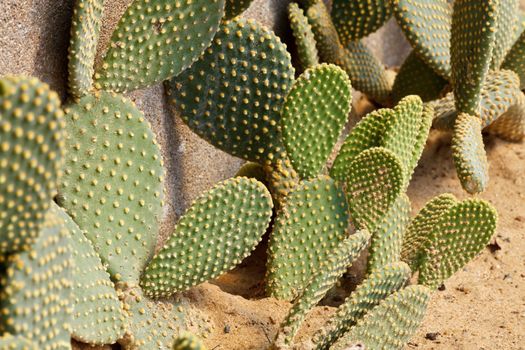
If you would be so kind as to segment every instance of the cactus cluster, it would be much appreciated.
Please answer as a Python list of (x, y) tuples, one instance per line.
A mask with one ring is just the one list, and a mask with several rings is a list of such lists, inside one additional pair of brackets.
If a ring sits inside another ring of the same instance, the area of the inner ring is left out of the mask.
[[(512, 26), (513, 6), (487, 0), (483, 8), (470, 1), (456, 0), (454, 13), (446, 1), (435, 5), (428, 1), (335, 1), (332, 14), (321, 0), (306, 0), (290, 4), (289, 15), (299, 51), (302, 74), (297, 78), (288, 49), (270, 29), (237, 16), (251, 4), (245, 0), (133, 0), (118, 24), (100, 67), (93, 66), (103, 13), (103, 0), (76, 0), (69, 57), (69, 103), (62, 109), (59, 97), (35, 77), (0, 77), (0, 250), (2, 269), (0, 280), (0, 348), (71, 349), (71, 338), (93, 345), (119, 343), (123, 349), (205, 349), (201, 341), (187, 329), (206, 335), (204, 321), (179, 294), (229, 271), (250, 254), (268, 232), (266, 291), (269, 296), (294, 302), (271, 346), (275, 349), (345, 349), (360, 342), (370, 349), (401, 349), (420, 324), (433, 289), (477, 255), (496, 231), (497, 214), (490, 204), (477, 198), (460, 201), (447, 193), (430, 201), (413, 220), (410, 216), (411, 204), (406, 191), (421, 155), (435, 114), (442, 124), (454, 124), (454, 158), (466, 190), (477, 192), (486, 186), (487, 161), (482, 150), (481, 128), (518, 140), (522, 124), (523, 99), (514, 73), (499, 70), (498, 65), (521, 67), (518, 44), (500, 34)], [(168, 99), (183, 121), (196, 133), (221, 150), (248, 161), (236, 177), (222, 181), (196, 199), (179, 220), (170, 239), (155, 253), (164, 200), (164, 166), (155, 134), (141, 111), (121, 93), (164, 82)], [(384, 69), (360, 40), (377, 29), (394, 14), (416, 48), (395, 84), (402, 92), (393, 93)], [(363, 281), (339, 307), (334, 318), (304, 344), (295, 344), (294, 339), (306, 316), (368, 247), (367, 270)], [(379, 103), (392, 106), (369, 113), (350, 132), (339, 150), (334, 152), (351, 110), (352, 86), (363, 91)], [(441, 107), (438, 101), (428, 105), (412, 93), (426, 88), (417, 81), (398, 80), (416, 70), (422, 70), (433, 86), (427, 97), (438, 95), (450, 79), (454, 90)], [(416, 23), (426, 17), (437, 18), (433, 31), (422, 33)], [(471, 68), (463, 52), (481, 50)], [(468, 26), (479, 26), (479, 32), (464, 34)], [(417, 282), (409, 286), (411, 275), (418, 273)], [(435, 30), (444, 44), (432, 40)], [(472, 80), (461, 86), (466, 73)], [(490, 88), (504, 84), (502, 91)]]

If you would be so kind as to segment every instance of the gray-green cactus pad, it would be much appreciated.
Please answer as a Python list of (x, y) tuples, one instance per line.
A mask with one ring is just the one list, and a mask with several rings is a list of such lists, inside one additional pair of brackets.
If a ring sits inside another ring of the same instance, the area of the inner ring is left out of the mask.
[(14, 336), (10, 334), (6, 333), (0, 337), (0, 350), (38, 350), (35, 344), (22, 336)]
[(8, 76), (0, 79), (0, 254), (28, 250), (36, 237), (51, 200), (56, 194), (57, 179), (62, 171), (64, 148), (64, 120), (58, 95), (49, 89), (48, 85), (34, 78)]
[(268, 251), (267, 288), (268, 294), (279, 299), (291, 300), (302, 292), (307, 285), (312, 275), (325, 263), (327, 258), (333, 254), (333, 250), (342, 242), (347, 235), (347, 228), (349, 223), (348, 208), (344, 193), (340, 187), (332, 179), (322, 176), (310, 181), (303, 181), (288, 194), (283, 206), (278, 213), (270, 239)]
[(61, 204), (93, 244), (102, 261), (108, 265), (108, 271), (114, 279), (120, 281), (137, 282), (142, 269), (152, 253), (156, 240), (163, 196), (163, 180), (164, 172), (159, 148), (148, 122), (132, 102), (120, 96), (102, 92), (93, 96), (89, 95), (67, 109), (66, 123), (68, 132), (66, 170), (59, 188), (59, 199)]
[(286, 51), (286, 47), (275, 34), (252, 21), (237, 18), (229, 22), (222, 24), (211, 46), (192, 67), (170, 81), (167, 85), (170, 103), (180, 112), (180, 116), (190, 128), (213, 145), (233, 155), (244, 159), (261, 163), (273, 159), (282, 147), (280, 140), (280, 114), (285, 97), (291, 87), (294, 77), (290, 54)]
[(290, 25), (296, 43), (298, 57), (301, 67), (305, 70), (319, 64), (319, 55), (317, 50), (315, 38), (308, 20), (303, 11), (297, 4), (298, 3), (291, 2), (288, 7), (288, 14)]
[(488, 127), (483, 130), (490, 134), (494, 134), (503, 139), (512, 142), (519, 142), (525, 137), (525, 95), (519, 94), (516, 104), (512, 106), (493, 123)]
[(492, 56), (491, 69), (499, 69), (509, 51), (519, 35), (520, 28), (520, 8), (519, 10), (520, 0), (499, 0), (494, 44)]
[(71, 349), (70, 341), (71, 321), (71, 280), (73, 269), (70, 243), (71, 239), (68, 231), (55, 208), (51, 207), (47, 212), (38, 237), (35, 241), (30, 250), (9, 256), (7, 260), (8, 264), (7, 272), (1, 279), (2, 290), (0, 294), (0, 322), (2, 330), (15, 335), (20, 335), (31, 341), (40, 349), (56, 349), (67, 350)]
[(501, 68), (513, 71), (518, 74), (521, 82), (520, 89), (525, 89), (525, 31), (519, 37), (510, 50), (505, 58), (504, 62), (502, 64)]
[(153, 297), (164, 297), (187, 290), (193, 286), (216, 277), (233, 268), (249, 255), (261, 240), (268, 227), (272, 214), (272, 202), (270, 194), (263, 184), (253, 179), (237, 177), (220, 183), (195, 201), (178, 223), (172, 236), (150, 262), (142, 276), (141, 283), (146, 295)]

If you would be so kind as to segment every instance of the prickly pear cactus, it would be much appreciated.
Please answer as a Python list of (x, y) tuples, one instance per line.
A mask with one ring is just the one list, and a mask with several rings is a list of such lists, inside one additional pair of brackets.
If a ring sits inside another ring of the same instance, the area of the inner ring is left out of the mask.
[(202, 282), (212, 279), (233, 268), (252, 252), (260, 241), (270, 222), (273, 206), (270, 194), (263, 184), (253, 179), (237, 177), (218, 184), (211, 190), (198, 198), (179, 221), (172, 236), (155, 256), (146, 268), (141, 279), (141, 285), (147, 296), (158, 298), (169, 296), (177, 292), (182, 292)]
[(307, 5), (305, 13), (312, 28), (317, 45), (320, 61), (328, 63), (335, 63), (341, 54), (341, 48), (343, 47), (339, 39), (337, 31), (333, 23), (329, 12), (323, 0), (310, 0), (311, 4)]
[(0, 339), (0, 350), (38, 350), (34, 343), (21, 336), (15, 336), (5, 333)]
[(184, 0), (177, 2), (166, 0), (134, 0), (121, 18), (112, 36), (110, 46), (102, 64), (96, 73), (96, 88), (119, 92), (132, 90), (147, 86), (175, 76), (191, 65), (211, 43), (224, 13), (225, 0)]
[(317, 50), (315, 38), (308, 20), (303, 11), (296, 3), (293, 2), (288, 5), (288, 15), (290, 24), (297, 48), (298, 57), (301, 67), (305, 70), (319, 64), (319, 55)]
[(320, 173), (328, 158), (347, 120), (351, 107), (351, 85), (347, 75), (342, 69), (334, 65), (323, 64), (307, 70), (296, 80), (284, 103), (282, 114), (282, 137), (289, 157), (294, 168), (302, 178), (311, 178)]
[(513, 71), (518, 74), (521, 82), (520, 89), (525, 89), (525, 31), (519, 37), (510, 50), (506, 56), (500, 68)]
[(58, 95), (49, 89), (48, 85), (41, 82), (35, 78), (8, 76), (0, 79), (0, 255), (29, 249), (37, 236), (50, 202), (56, 194), (57, 177), (61, 176), (64, 152), (64, 120)]
[(225, 12), (223, 20), (228, 20), (233, 18), (241, 14), (246, 10), (247, 10), (253, 0), (226, 0), (225, 8)]
[(287, 197), (282, 208), (278, 213), (270, 239), (268, 252), (267, 287), (268, 294), (278, 299), (291, 300), (302, 292), (311, 278), (333, 253), (334, 249), (342, 242), (347, 235), (347, 229), (349, 221), (347, 203), (342, 189), (331, 179), (325, 176), (321, 176), (312, 180), (301, 182)]
[(282, 148), (280, 141), (280, 114), (284, 99), (292, 85), (294, 74), (290, 54), (286, 51), (286, 47), (275, 34), (252, 21), (237, 18), (222, 24), (212, 44), (192, 66), (167, 84), (169, 100), (180, 112), (180, 116), (190, 128), (213, 145), (235, 156), (248, 160), (261, 163), (271, 161)]
[(206, 350), (206, 347), (203, 345), (201, 340), (199, 339), (194, 335), (190, 333), (184, 333), (178, 337), (175, 341), (173, 345), (172, 350)]
[(108, 265), (108, 271), (115, 281), (138, 282), (139, 276), (155, 245), (163, 197), (163, 182), (164, 172), (160, 152), (153, 133), (143, 115), (132, 102), (120, 96), (104, 92), (94, 95), (89, 95), (81, 99), (79, 103), (66, 109), (67, 150), (66, 170), (59, 187), (59, 201), (91, 242), (104, 263)]
[(509, 51), (513, 45), (517, 38), (514, 34), (518, 31), (520, 10), (519, 8), (520, 0), (499, 0), (497, 18), (493, 51), (492, 56), (491, 69), (499, 69)]
[(518, 142), (524, 139), (525, 133), (525, 95), (519, 94), (516, 104), (512, 106), (493, 123), (489, 127), (485, 128), (485, 131), (490, 134), (494, 134), (503, 139), (512, 142)]

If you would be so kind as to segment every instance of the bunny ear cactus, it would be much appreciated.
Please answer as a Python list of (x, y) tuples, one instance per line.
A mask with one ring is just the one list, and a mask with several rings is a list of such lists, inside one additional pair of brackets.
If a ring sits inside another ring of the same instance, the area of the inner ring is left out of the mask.
[(517, 38), (515, 34), (518, 30), (520, 9), (519, 10), (520, 0), (499, 0), (495, 33), (495, 37), (491, 63), (490, 68), (493, 69), (499, 69), (509, 51), (513, 45)]
[(515, 105), (512, 106), (493, 123), (484, 130), (488, 133), (496, 135), (505, 140), (512, 142), (519, 142), (525, 137), (525, 95), (519, 94), (518, 100)]
[(195, 201), (178, 223), (173, 235), (147, 266), (141, 280), (141, 285), (147, 295), (156, 298), (169, 296), (175, 293), (184, 291), (200, 283), (213, 278), (231, 269), (249, 255), (260, 241), (269, 225), (272, 213), (272, 203), (270, 194), (260, 182), (246, 178), (235, 178), (221, 183)]
[(282, 149), (280, 141), (280, 114), (283, 103), (294, 79), (294, 70), (291, 64), (291, 58), (284, 44), (270, 31), (251, 21), (237, 18), (222, 24), (212, 44), (192, 66), (167, 84), (169, 100), (180, 111), (182, 119), (192, 130), (218, 148), (238, 157), (263, 164), (273, 160)]
[(520, 85), (520, 90), (525, 89), (525, 31), (519, 37), (510, 50), (506, 56), (502, 64), (501, 68), (503, 69), (510, 70), (516, 72), (519, 76), (521, 84)]
[(202, 343), (200, 339), (198, 339), (195, 335), (186, 332), (179, 336), (175, 341), (172, 347), (172, 350), (206, 350), (206, 348)]
[(401, 262), (396, 262), (385, 266), (372, 272), (351, 294), (337, 310), (335, 316), (328, 321), (328, 324), (314, 335), (313, 340), (316, 350), (320, 350), (329, 349), (333, 343), (347, 332), (368, 312), (383, 301), (386, 297), (402, 288), (409, 278), (411, 271), (405, 263)]
[(340, 350), (348, 349), (351, 345), (361, 344), (367, 349), (403, 349), (405, 345), (410, 339), (416, 331), (423, 319), (431, 294), (430, 289), (424, 286), (418, 285), (412, 285), (392, 294), (369, 312), (353, 327), (329, 349)]
[(34, 343), (21, 336), (15, 336), (5, 333), (0, 339), (0, 350), (38, 350)]
[(322, 64), (305, 71), (295, 82), (284, 103), (282, 114), (282, 138), (289, 157), (294, 168), (302, 178), (311, 178), (320, 173), (330, 154), (347, 120), (351, 107), (351, 84), (345, 72), (337, 66)]
[(118, 92), (124, 92), (148, 86), (172, 77), (180, 73), (194, 62), (210, 44), (219, 26), (220, 21), (224, 13), (225, 0), (186, 0), (174, 3), (168, 0), (134, 0), (121, 18), (112, 36), (110, 46), (102, 64), (95, 74), (97, 88)]
[(273, 346), (274, 349), (288, 349), (292, 344), (295, 336), (300, 327), (303, 322), (306, 315), (324, 296), (335, 284), (342, 276), (357, 258), (361, 252), (367, 245), (370, 235), (367, 231), (358, 231), (340, 243), (340, 244), (327, 259), (324, 267), (314, 273), (309, 281), (308, 285), (294, 303), (286, 318), (282, 323)]
[(6, 274), (2, 278), (1, 282), (0, 303), (2, 330), (11, 334), (24, 337), (40, 349), (71, 349), (70, 341), (71, 321), (71, 291), (72, 259), (69, 233), (55, 208), (51, 207), (46, 213), (37, 238), (31, 246), (30, 250), (11, 255), (7, 259), (8, 266)]
[(69, 74), (68, 79), (68, 89), (71, 96), (75, 99), (79, 99), (89, 93), (93, 87), (93, 83), (94, 67), (98, 40), (102, 23), (104, 4), (104, 0), (76, 0), (73, 15), (71, 26), (71, 38), (68, 57), (68, 70)]
[(30, 250), (44, 220), (44, 215), (52, 198), (56, 195), (56, 179), (61, 176), (64, 152), (64, 120), (58, 95), (49, 89), (48, 85), (41, 82), (34, 78), (9, 76), (0, 79), (0, 254)]
[(290, 24), (297, 48), (297, 52), (300, 65), (305, 70), (313, 67), (319, 64), (319, 55), (317, 50), (315, 38), (308, 20), (303, 11), (296, 3), (293, 2), (288, 5), (288, 15)]
[(241, 14), (246, 10), (248, 9), (250, 5), (253, 0), (226, 0), (225, 7), (225, 11), (223, 20), (229, 20)]
[(108, 264), (108, 271), (114, 280), (119, 281), (138, 282), (138, 278), (156, 243), (156, 237), (163, 198), (163, 180), (164, 172), (160, 152), (153, 133), (143, 115), (132, 102), (120, 96), (104, 92), (87, 96), (66, 110), (67, 148), (66, 170), (59, 187), (60, 203), (92, 243), (104, 263)]

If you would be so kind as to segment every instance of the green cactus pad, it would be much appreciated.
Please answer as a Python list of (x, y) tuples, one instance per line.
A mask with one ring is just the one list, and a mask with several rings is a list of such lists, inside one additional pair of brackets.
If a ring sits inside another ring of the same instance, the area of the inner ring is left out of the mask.
[(56, 195), (57, 177), (61, 176), (64, 154), (64, 123), (58, 95), (49, 89), (48, 85), (40, 82), (36, 78), (18, 77), (5, 77), (0, 79), (0, 254), (28, 250), (36, 237), (51, 199)]
[(514, 142), (520, 142), (525, 137), (525, 95), (520, 94), (516, 104), (512, 106), (492, 124), (483, 130), (490, 134), (493, 134), (507, 141)]
[(421, 266), (419, 277), (419, 283), (435, 288), (480, 253), (486, 246), (495, 232), (497, 220), (497, 212), (489, 203), (478, 199), (468, 199), (451, 207), (443, 216), (435, 228), (429, 244), (426, 248), (424, 259)]
[(73, 261), (72, 288), (72, 337), (85, 343), (101, 345), (114, 343), (124, 335), (126, 320), (119, 299), (109, 276), (101, 262), (90, 241), (86, 238), (77, 225), (63, 210), (54, 204), (52, 204), (56, 213), (64, 223), (71, 236), (71, 244)]
[(362, 92), (370, 98), (382, 104), (389, 104), (389, 97), (391, 92), (392, 86), (386, 74), (386, 70), (382, 64), (373, 54), (367, 46), (361, 42), (350, 42), (341, 52), (339, 57), (334, 63), (342, 67), (347, 73), (351, 81), (354, 88)]
[(434, 110), (432, 106), (428, 104), (423, 105), (423, 110), (420, 121), (420, 127), (415, 139), (411, 159), (407, 162), (406, 177), (407, 182), (406, 182), (405, 186), (407, 186), (417, 166), (425, 147), (428, 138), (432, 123), (434, 115)]
[(206, 348), (200, 339), (198, 339), (195, 335), (186, 332), (181, 335), (177, 337), (173, 345), (172, 350), (206, 350)]
[(378, 270), (372, 272), (350, 295), (338, 309), (334, 317), (329, 320), (327, 325), (315, 334), (313, 339), (316, 346), (315, 350), (323, 350), (327, 349), (338, 339), (351, 329), (367, 312), (375, 307), (391, 294), (402, 288), (410, 276), (410, 269), (404, 262), (397, 262), (385, 266)]
[(391, 263), (399, 261), (402, 248), (404, 232), (410, 221), (411, 204), (407, 194), (401, 194), (395, 201), (390, 209), (387, 213), (376, 226), (376, 230), (372, 233), (372, 237), (370, 243), (367, 269), (369, 273), (382, 268)]
[(519, 37), (510, 50), (500, 68), (513, 71), (519, 76), (521, 82), (520, 87), (521, 90), (525, 89), (525, 30)]
[(458, 202), (452, 194), (442, 194), (429, 201), (425, 205), (417, 215), (411, 222), (404, 234), (402, 249), (401, 254), (401, 259), (408, 264), (412, 271), (416, 271), (420, 269), (425, 249), (429, 246), (432, 235), (442, 216), (453, 206)]
[(283, 142), (287, 150), (288, 155), (294, 168), (302, 178), (313, 178), (321, 172), (347, 120), (351, 107), (351, 85), (345, 72), (335, 65), (321, 64), (305, 71), (295, 82), (285, 101), (282, 113), (282, 128)]
[(308, 20), (303, 11), (296, 3), (293, 2), (288, 5), (288, 15), (291, 29), (295, 40), (299, 62), (304, 71), (305, 70), (319, 64), (319, 55), (317, 50), (315, 38)]
[(291, 162), (285, 152), (282, 152), (278, 158), (272, 163), (264, 166), (264, 170), (266, 174), (267, 183), (275, 203), (278, 208), (281, 205), (287, 196), (300, 182), (300, 177), (292, 166)]
[(143, 115), (130, 101), (118, 95), (102, 92), (93, 96), (89, 95), (81, 99), (78, 104), (70, 106), (66, 111), (66, 122), (68, 131), (66, 169), (59, 188), (59, 201), (94, 246), (113, 279), (118, 281), (137, 282), (140, 274), (155, 245), (163, 198), (163, 180), (164, 172), (160, 152), (153, 133)]
[(340, 187), (330, 177), (322, 176), (312, 180), (301, 182), (287, 197), (282, 208), (277, 214), (270, 240), (268, 252), (267, 287), (268, 294), (278, 299), (291, 300), (300, 294), (306, 286), (310, 279), (347, 235), (347, 228), (349, 223), (348, 208), (344, 193)]
[[(517, 102), (517, 100), (522, 94), (519, 88), (519, 78), (514, 72), (505, 70), (493, 71), (489, 73), (481, 91), (481, 101), (478, 112), (475, 115), (481, 119), (483, 128), (488, 126), (494, 122), (513, 105)], [(431, 104), (435, 109), (435, 118), (433, 122), (433, 126), (438, 129), (445, 130), (453, 130), (457, 114), (455, 107), (455, 102), (453, 93), (449, 93), (443, 99), (431, 102)]]
[(253, 0), (226, 0), (225, 11), (224, 17), (223, 20), (229, 20), (241, 14), (246, 10), (248, 9)]
[(365, 227), (372, 232), (376, 231), (377, 226), (390, 209), (393, 204), (403, 190), (403, 167), (397, 156), (392, 152), (384, 148), (379, 147), (375, 147), (364, 151), (356, 157), (349, 167), (349, 176), (346, 182), (346, 188), (349, 200), (349, 205), (354, 221), (358, 227)]
[(127, 333), (119, 342), (123, 350), (147, 350), (170, 349), (179, 333), (186, 328), (186, 316), (184, 313), (187, 308), (184, 304), (167, 301), (151, 301), (144, 296), (139, 288), (133, 288), (128, 290), (119, 292), (124, 305), (124, 309), (129, 321)]
[(270, 194), (263, 184), (253, 179), (236, 177), (220, 183), (196, 200), (179, 221), (172, 236), (155, 256), (146, 268), (141, 279), (141, 285), (147, 296), (158, 298), (169, 296), (177, 292), (182, 292), (200, 283), (215, 278), (233, 268), (251, 253), (260, 241), (270, 222), (273, 206)]
[(291, 87), (294, 77), (294, 70), (291, 64), (291, 58), (285, 46), (275, 34), (252, 21), (237, 18), (222, 25), (211, 46), (192, 67), (167, 83), (169, 100), (181, 113), (181, 117), (190, 128), (213, 145), (233, 155), (248, 160), (260, 163), (273, 159), (282, 146), (280, 142), (280, 114), (284, 99)]
[(71, 305), (71, 279), (73, 271), (69, 233), (60, 217), (52, 207), (47, 212), (38, 237), (29, 251), (8, 256), (8, 264), (7, 273), (2, 277), (0, 297), (0, 322), (3, 331), (16, 335), (20, 335), (31, 341), (40, 349), (71, 349), (70, 341)]
[(358, 40), (378, 30), (392, 15), (391, 8), (388, 0), (359, 0), (355, 1), (343, 0), (334, 0), (331, 13), (334, 25), (337, 29), (342, 44), (346, 46), (349, 42)]
[(225, 0), (186, 0), (175, 2), (168, 0), (134, 0), (121, 18), (112, 36), (109, 48), (102, 63), (95, 75), (97, 88), (118, 92), (124, 92), (155, 84), (178, 74), (194, 63), (210, 44), (218, 28), (224, 13)]
[(442, 92), (448, 83), (445, 79), (440, 76), (422, 60), (421, 60), (414, 50), (406, 59), (400, 69), (396, 77), (392, 90), (392, 98), (394, 103), (398, 103), (403, 97), (410, 95), (418, 95), (425, 102), (431, 101), (439, 98)]
[(330, 14), (323, 0), (313, 0), (311, 5), (307, 5), (306, 15), (313, 31), (319, 55), (320, 61), (328, 63), (336, 63), (336, 62), (341, 54), (342, 47), (343, 47), (339, 39), (337, 31), (333, 24)]
[(463, 113), (456, 118), (456, 124), (452, 141), (452, 150), (453, 158), (457, 173), (463, 187), (468, 193), (473, 194), (481, 193), (486, 189), (489, 179), (489, 175), (488, 170), (489, 166), (481, 132), (481, 123), (479, 118)]
[(71, 26), (71, 36), (68, 54), (68, 88), (69, 92), (73, 98), (78, 99), (88, 94), (93, 89), (93, 80), (95, 59), (97, 50), (97, 45), (102, 21), (104, 6), (104, 0), (76, 0), (73, 15)]
[(353, 345), (360, 344), (367, 349), (378, 349), (401, 350), (415, 333), (423, 319), (429, 301), (431, 296), (431, 292), (429, 288), (419, 285), (411, 285), (389, 296), (377, 306), (364, 316), (361, 320), (333, 345), (330, 349), (337, 350), (342, 350), (347, 349)]
[(38, 350), (34, 343), (21, 336), (14, 336), (6, 333), (0, 337), (0, 350)]
[(400, 27), (416, 52), (423, 61), (437, 73), (448, 81), (451, 75), (450, 52), (451, 25), (452, 7), (448, 0), (392, 0), (393, 10)]
[(520, 10), (519, 8), (520, 2), (519, 0), (499, 0), (497, 17), (495, 38), (492, 56), (491, 69), (499, 69), (509, 51), (517, 38), (515, 34), (518, 31)]
[(361, 252), (367, 245), (370, 235), (367, 230), (357, 232), (341, 242), (339, 246), (328, 256), (325, 262), (314, 274), (305, 289), (294, 303), (286, 318), (281, 325), (280, 329), (276, 337), (275, 344), (277, 348), (284, 348), (292, 345), (294, 338), (303, 322), (306, 315), (312, 308), (316, 306), (325, 295), (336, 283), (359, 256)]
[(455, 0), (452, 18), (451, 41), (450, 49), (452, 73), (451, 80), (454, 87), (456, 110), (460, 113), (477, 114), (481, 99), (481, 90), (490, 66), (496, 35), (499, 0)]
[(388, 121), (392, 118), (393, 109), (379, 109), (368, 114), (358, 122), (344, 142), (336, 158), (330, 171), (330, 176), (342, 182), (347, 182), (349, 175), (349, 168), (353, 160), (362, 152), (373, 147), (377, 147), (381, 145), (383, 135)]

